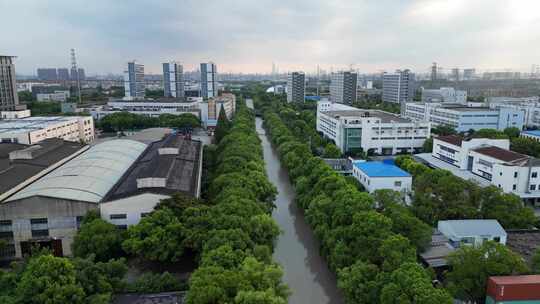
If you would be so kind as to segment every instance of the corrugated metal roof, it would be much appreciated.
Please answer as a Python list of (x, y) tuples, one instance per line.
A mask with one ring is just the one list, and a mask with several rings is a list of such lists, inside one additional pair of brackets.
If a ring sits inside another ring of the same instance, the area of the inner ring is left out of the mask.
[(43, 196), (80, 201), (95, 202), (99, 202), (136, 160), (141, 154), (146, 149), (147, 145), (136, 141), (121, 139), (103, 142), (95, 146), (29, 186), (11, 197), (8, 201), (12, 201), (33, 196)]
[(451, 220), (439, 221), (438, 225), (441, 227), (441, 225), (445, 225), (449, 227), (453, 234), (453, 235), (461, 237), (475, 236), (490, 235), (506, 235), (506, 232), (497, 220), (491, 219), (469, 219), (467, 220)]

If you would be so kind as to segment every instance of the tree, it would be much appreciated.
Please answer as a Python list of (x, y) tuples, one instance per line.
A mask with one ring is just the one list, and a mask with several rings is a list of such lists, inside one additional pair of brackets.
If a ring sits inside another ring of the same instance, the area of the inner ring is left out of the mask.
[(35, 101), (35, 99), (30, 91), (19, 91), (21, 92), (17, 92), (19, 100), (23, 102), (30, 102)]
[(54, 304), (75, 303), (84, 303), (85, 295), (83, 288), (76, 282), (76, 274), (74, 266), (68, 259), (56, 257), (49, 255), (41, 255), (37, 257), (31, 258), (22, 275), (19, 283), (17, 286), (17, 293), (20, 298), (22, 303), (33, 303), (37, 304), (46, 303)]
[(400, 235), (393, 235), (383, 241), (379, 249), (379, 254), (382, 260), (382, 264), (381, 269), (387, 272), (391, 272), (399, 268), (400, 265), (410, 262), (414, 263), (416, 260), (416, 251), (408, 239)]
[(225, 137), (228, 133), (231, 127), (231, 123), (228, 119), (225, 112), (223, 105), (222, 105), (220, 109), (220, 110), (217, 123), (216, 128), (214, 132), (214, 138), (216, 143), (219, 143), (223, 137)]
[(183, 225), (170, 209), (162, 209), (153, 212), (148, 216), (144, 218), (138, 224), (129, 227), (127, 233), (127, 237), (122, 244), (123, 249), (128, 253), (137, 255), (147, 260), (165, 262), (176, 262), (183, 255), (184, 247), (185, 230)]
[(447, 275), (448, 290), (452, 293), (454, 297), (466, 301), (471, 301), (479, 303), (485, 299), (487, 279), (491, 276), (514, 275), (525, 273), (528, 271), (527, 267), (520, 257), (502, 244), (486, 241), (482, 246), (478, 247), (463, 246), (449, 256), (448, 261), (451, 269)]
[(426, 153), (431, 153), (433, 149), (433, 139), (432, 137), (425, 139), (423, 146), (423, 152)]
[(377, 303), (379, 299), (379, 289), (380, 287), (377, 281), (377, 276), (379, 271), (376, 265), (365, 263), (361, 261), (358, 261), (351, 266), (342, 269), (338, 271), (338, 286), (344, 293), (346, 299), (346, 303), (353, 303), (364, 304)]
[(503, 132), (508, 136), (508, 138), (512, 139), (517, 138), (520, 136), (521, 131), (519, 128), (515, 127), (507, 127), (509, 128), (505, 128)]
[(382, 289), (380, 300), (380, 304), (399, 304), (404, 303), (427, 304), (437, 303), (440, 304), (452, 304), (454, 299), (443, 289), (438, 289), (432, 286), (431, 280), (429, 276), (422, 266), (416, 263), (404, 263), (399, 268), (392, 272), (388, 280)]
[(127, 272), (127, 268), (124, 258), (117, 260), (112, 259), (106, 262), (99, 262), (95, 263), (91, 257), (86, 259), (76, 258), (72, 260), (75, 268), (77, 283), (82, 286), (87, 297), (87, 301), (90, 303), (98, 303), (97, 300), (108, 300), (103, 303), (109, 303), (113, 294), (114, 293), (123, 290), (124, 286), (123, 278)]
[(324, 151), (323, 157), (326, 158), (340, 158), (342, 154), (341, 151), (335, 144), (330, 143), (325, 146)]
[(532, 264), (531, 267), (532, 272), (536, 274), (540, 274), (540, 248), (537, 248), (534, 252), (531, 263)]
[(84, 222), (75, 237), (72, 247), (74, 256), (84, 258), (88, 257), (90, 255), (94, 255), (96, 260), (105, 262), (112, 258), (118, 257), (122, 255), (122, 250), (121, 246), (123, 239), (120, 231), (116, 226), (99, 218), (98, 218), (88, 222)]
[(432, 133), (440, 136), (453, 135), (457, 134), (457, 132), (452, 126), (446, 125), (440, 125), (431, 129)]

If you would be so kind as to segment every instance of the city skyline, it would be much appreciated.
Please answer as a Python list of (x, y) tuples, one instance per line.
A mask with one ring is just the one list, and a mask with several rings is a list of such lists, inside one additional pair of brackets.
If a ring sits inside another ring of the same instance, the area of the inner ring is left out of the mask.
[[(310, 72), (315, 70), (317, 65), (328, 71), (346, 69), (351, 65), (362, 72), (373, 73), (383, 70), (391, 71), (397, 68), (409, 68), (419, 73), (427, 72), (432, 61), (438, 62), (449, 72), (451, 68), (508, 69), (526, 72), (539, 61), (536, 50), (540, 45), (540, 33), (531, 29), (540, 28), (539, 3), (533, 0), (516, 1), (482, 0), (471, 3), (463, 0), (445, 1), (440, 0), (390, 1), (357, 1), (349, 3), (301, 0), (277, 5), (273, 2), (229, 1), (214, 3), (191, 1), (162, 1), (151, 6), (141, 1), (122, 2), (96, 1), (91, 3), (64, 0), (52, 2), (24, 1), (0, 3), (0, 10), (13, 12), (3, 17), (0, 24), (11, 31), (4, 32), (2, 53), (19, 57), (16, 62), (18, 74), (32, 75), (38, 67), (69, 67), (69, 49), (77, 49), (79, 65), (86, 68), (88, 74), (120, 74), (127, 61), (135, 59), (143, 63), (149, 73), (159, 74), (162, 62), (176, 60), (183, 63), (187, 71), (196, 69), (200, 62), (215, 61), (220, 67), (220, 72), (271, 73), (273, 61), (281, 72), (300, 70)], [(25, 21), (25, 27), (11, 26)], [(218, 19), (213, 12), (220, 12)]]

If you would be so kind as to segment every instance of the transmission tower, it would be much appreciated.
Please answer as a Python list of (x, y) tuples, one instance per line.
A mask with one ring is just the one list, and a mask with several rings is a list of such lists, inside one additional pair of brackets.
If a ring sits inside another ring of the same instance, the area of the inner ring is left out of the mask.
[(77, 65), (76, 58), (75, 49), (72, 48), (71, 51), (71, 57), (72, 73), (75, 73), (76, 77), (78, 92), (78, 100), (79, 104), (82, 104), (81, 92), (80, 79), (79, 71)]

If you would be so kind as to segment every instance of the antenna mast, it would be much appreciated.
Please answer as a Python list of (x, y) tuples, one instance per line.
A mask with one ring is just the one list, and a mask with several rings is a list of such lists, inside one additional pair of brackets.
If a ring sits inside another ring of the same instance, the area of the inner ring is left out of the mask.
[(79, 104), (82, 104), (81, 89), (80, 82), (80, 78), (79, 71), (77, 65), (76, 58), (75, 49), (72, 48), (71, 51), (71, 57), (72, 73), (75, 73), (76, 77), (78, 92), (78, 96)]

